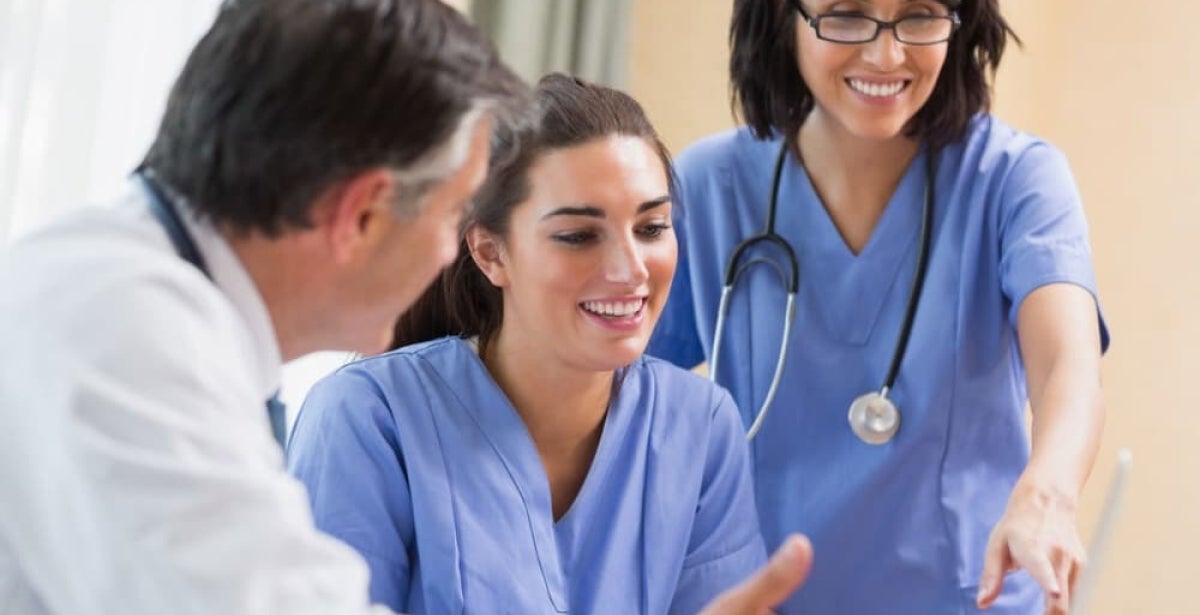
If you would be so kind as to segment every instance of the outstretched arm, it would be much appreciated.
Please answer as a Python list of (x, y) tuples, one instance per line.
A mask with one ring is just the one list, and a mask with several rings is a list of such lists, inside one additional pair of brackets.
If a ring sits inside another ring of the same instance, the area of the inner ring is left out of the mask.
[(1033, 416), (1031, 457), (1028, 466), (1016, 484), (1004, 515), (990, 537), (980, 582), (978, 605), (985, 609), (1000, 595), (1004, 572), (1024, 567), (1046, 592), (1046, 613), (1067, 613), (1074, 583), (1087, 559), (1076, 524), (1076, 511), (1079, 493), (1093, 465), (1103, 425), (1104, 415), (1100, 383), (1100, 330), (1095, 300), (1087, 290), (1073, 284), (1055, 283), (1036, 289), (1022, 302), (1018, 314), (1018, 332)]

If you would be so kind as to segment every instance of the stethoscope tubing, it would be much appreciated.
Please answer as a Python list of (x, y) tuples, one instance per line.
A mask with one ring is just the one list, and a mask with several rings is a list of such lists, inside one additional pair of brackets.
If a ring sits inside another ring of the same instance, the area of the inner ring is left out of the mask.
[(139, 170), (133, 175), (140, 182), (148, 197), (149, 209), (165, 231), (174, 248), (180, 257), (195, 267), (206, 277), (212, 279), (206, 262), (186, 228), (175, 206), (175, 200), (169, 196), (150, 170)]
[[(775, 231), (778, 198), (783, 168), (788, 152), (788, 144), (785, 140), (781, 145), (775, 162), (766, 223), (763, 231), (744, 240), (735, 247), (728, 260), (717, 315), (710, 364), (709, 378), (716, 382), (730, 299), (737, 280), (748, 267), (760, 261), (772, 264), (779, 272), (787, 289), (787, 294), (783, 332), (772, 379), (762, 403), (756, 412), (746, 435), (746, 440), (751, 440), (757, 435), (778, 390), (786, 361), (795, 315), (795, 301), (799, 286), (799, 263), (792, 245)], [(910, 287), (901, 329), (879, 394), (885, 399), (894, 386), (910, 339), (918, 305), (924, 287), (930, 254), (935, 196), (935, 152), (927, 150), (925, 190), (916, 269)], [(788, 272), (776, 262), (764, 257), (753, 259), (739, 267), (744, 253), (760, 241), (777, 245), (787, 258)]]

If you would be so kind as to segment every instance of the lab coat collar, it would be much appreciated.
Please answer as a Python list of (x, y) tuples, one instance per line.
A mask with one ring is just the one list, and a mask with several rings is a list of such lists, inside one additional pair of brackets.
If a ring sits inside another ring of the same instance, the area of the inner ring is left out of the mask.
[(275, 330), (265, 303), (250, 275), (228, 241), (208, 219), (199, 217), (186, 203), (181, 203), (180, 214), (187, 231), (204, 259), (212, 279), (243, 319), (251, 335), (250, 339), (256, 372), (253, 376), (264, 401), (277, 394), (281, 384), (282, 356)]

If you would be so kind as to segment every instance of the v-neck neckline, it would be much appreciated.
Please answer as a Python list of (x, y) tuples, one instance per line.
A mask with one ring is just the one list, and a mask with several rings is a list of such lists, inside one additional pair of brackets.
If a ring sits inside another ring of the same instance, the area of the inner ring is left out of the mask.
[(808, 173), (801, 163), (790, 156), (780, 186), (777, 228), (795, 247), (800, 265), (800, 285), (811, 293), (832, 336), (846, 343), (862, 346), (869, 339), (897, 281), (910, 279), (920, 234), (921, 216), (925, 198), (927, 149), (923, 147), (910, 162), (862, 250), (857, 255), (850, 249), (816, 191)]
[(465, 399), (496, 399), (496, 404), (460, 404), (475, 423), (508, 475), (524, 509), (529, 533), (551, 604), (557, 612), (564, 613), (569, 610), (569, 581), (559, 548), (559, 527), (579, 517), (579, 512), (601, 487), (611, 467), (620, 435), (629, 419), (622, 405), (628, 395), (637, 395), (636, 391), (630, 391), (624, 376), (637, 362), (614, 373), (614, 390), (605, 416), (598, 446), (580, 490), (568, 510), (558, 521), (554, 521), (549, 479), (530, 433), (516, 409), (487, 369), (470, 340), (456, 338), (453, 343), (462, 344), (470, 364), (482, 373), (483, 378), (468, 378), (463, 384), (464, 388), (479, 390), (466, 392)]
[(559, 519), (554, 518), (549, 478), (532, 436), (516, 408), (490, 373), (470, 340), (458, 340), (468, 346), (477, 368), (483, 372), (492, 397), (504, 400), (503, 406), (468, 408), (476, 417), (483, 429), (484, 435), (511, 470), (514, 482), (525, 497), (531, 522), (536, 518), (548, 520), (551, 529), (572, 517), (582, 502), (586, 502), (603, 481), (608, 469), (616, 437), (617, 421), (622, 415), (620, 408), (624, 393), (622, 383), (629, 366), (617, 370), (613, 376), (612, 391), (602, 424), (599, 442), (580, 488), (571, 504)]
[[(795, 216), (803, 221), (803, 226), (810, 231), (803, 235), (817, 251), (829, 255), (840, 252), (843, 260), (852, 261), (871, 260), (874, 253), (887, 249), (879, 244), (887, 244), (889, 239), (902, 229), (917, 228), (924, 199), (926, 156), (926, 149), (922, 147), (910, 161), (870, 232), (866, 242), (857, 254), (851, 249), (816, 189), (808, 169), (791, 155), (788, 161), (789, 170), (782, 183), (790, 179), (797, 196), (791, 200), (798, 205), (792, 210), (799, 210)], [(917, 195), (918, 199), (911, 199), (911, 195)]]

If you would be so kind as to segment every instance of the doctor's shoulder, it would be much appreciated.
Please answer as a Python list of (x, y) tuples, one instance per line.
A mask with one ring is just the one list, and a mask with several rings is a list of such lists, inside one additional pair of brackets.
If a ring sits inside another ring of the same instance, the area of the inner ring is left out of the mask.
[(0, 274), (7, 292), (6, 311), (23, 314), (77, 349), (119, 355), (136, 352), (139, 339), (149, 345), (186, 349), (191, 346), (210, 348), (225, 343), (240, 349), (243, 328), (232, 304), (203, 274), (175, 255), (165, 239), (147, 235), (146, 227), (99, 209), (80, 212), (15, 241), (4, 254)]

